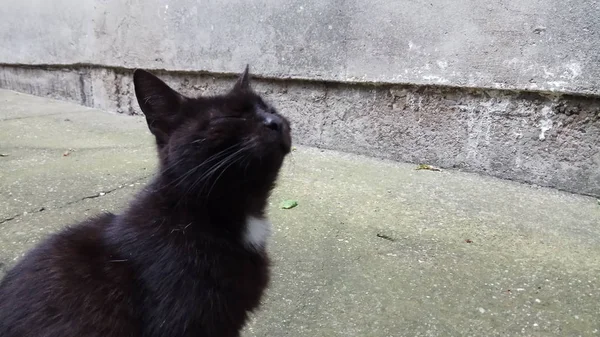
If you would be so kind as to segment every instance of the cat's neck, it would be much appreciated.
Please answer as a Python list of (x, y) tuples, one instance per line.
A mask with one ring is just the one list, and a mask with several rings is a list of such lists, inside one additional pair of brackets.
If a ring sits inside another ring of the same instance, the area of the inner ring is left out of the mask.
[(184, 189), (169, 188), (173, 185), (159, 176), (140, 193), (126, 214), (133, 214), (137, 215), (150, 214), (154, 217), (159, 217), (167, 219), (169, 224), (174, 225), (193, 223), (204, 227), (211, 226), (221, 228), (227, 228), (236, 225), (241, 225), (247, 222), (249, 218), (258, 219), (263, 219), (268, 196), (248, 195), (245, 191), (233, 190), (226, 194), (214, 194), (207, 197), (188, 192)]

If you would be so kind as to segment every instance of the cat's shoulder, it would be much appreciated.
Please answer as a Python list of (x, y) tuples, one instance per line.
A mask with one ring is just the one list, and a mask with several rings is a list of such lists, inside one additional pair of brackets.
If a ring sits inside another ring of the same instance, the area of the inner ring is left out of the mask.
[(75, 264), (79, 263), (85, 265), (84, 260), (88, 258), (98, 257), (104, 253), (104, 229), (117, 217), (111, 213), (102, 213), (75, 224), (66, 227), (56, 233), (51, 234), (25, 255), (15, 267), (15, 273), (20, 269), (31, 269), (40, 272), (46, 270), (59, 268), (60, 269), (69, 268), (68, 264)]

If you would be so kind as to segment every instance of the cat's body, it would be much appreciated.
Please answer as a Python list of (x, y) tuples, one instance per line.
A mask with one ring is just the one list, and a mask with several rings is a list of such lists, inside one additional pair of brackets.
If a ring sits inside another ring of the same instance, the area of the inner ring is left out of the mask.
[(136, 76), (136, 94), (157, 141), (160, 160), (160, 174), (136, 198), (129, 208), (121, 215), (104, 214), (54, 235), (34, 249), (7, 274), (0, 286), (0, 337), (71, 337), (238, 336), (250, 312), (258, 306), (269, 279), (269, 262), (264, 245), (270, 229), (264, 213), (267, 200), (284, 157), (290, 150), (289, 124), (248, 88), (247, 71), (228, 95), (211, 98), (188, 99), (174, 92), (148, 73), (137, 71)]

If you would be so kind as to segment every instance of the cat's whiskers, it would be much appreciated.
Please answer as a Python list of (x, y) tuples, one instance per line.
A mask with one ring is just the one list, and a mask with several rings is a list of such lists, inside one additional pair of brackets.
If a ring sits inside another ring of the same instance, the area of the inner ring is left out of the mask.
[[(207, 182), (209, 182), (211, 177), (223, 167), (227, 165), (225, 169), (221, 171), (220, 177), (222, 173), (234, 163), (243, 157), (238, 155), (249, 149), (249, 145), (245, 145), (227, 157), (223, 159), (218, 163), (214, 165), (209, 169), (190, 186), (189, 190), (193, 190), (198, 183), (204, 183), (203, 187), (200, 190), (199, 194), (201, 194), (206, 186)], [(214, 187), (214, 183), (211, 188)]]
[(191, 144), (198, 144), (202, 143), (208, 139), (205, 138), (201, 138), (203, 139), (199, 139), (191, 142)]
[[(198, 165), (192, 168), (182, 175), (173, 181), (163, 187), (168, 187), (175, 184), (174, 188), (178, 187), (189, 175), (193, 174), (196, 170), (226, 154), (226, 152), (238, 145), (235, 144), (211, 156), (204, 161)], [(186, 159), (185, 157), (176, 162), (177, 164)], [(168, 169), (174, 168), (175, 165), (170, 165)]]
[(249, 154), (242, 160), (242, 164), (243, 166), (245, 161), (245, 163), (243, 177), (245, 178), (247, 174), (247, 170), (249, 165), (250, 165), (251, 160), (251, 155)]
[(186, 192), (186, 193), (195, 188), (197, 184), (203, 181), (204, 179), (209, 177), (213, 172), (217, 170), (226, 163), (234, 157), (241, 150), (237, 150), (236, 152), (230, 154), (226, 157), (222, 159), (210, 167), (199, 177), (195, 180), (193, 184), (192, 183)]
[(167, 173), (173, 169), (187, 158), (184, 157), (177, 160), (173, 163), (166, 167), (162, 170), (162, 173)]
[[(199, 191), (198, 195), (200, 195), (203, 191), (207, 182), (213, 174), (217, 172), (220, 168), (233, 162), (235, 162), (235, 157), (244, 151), (245, 151), (249, 148), (245, 146), (229, 154), (224, 158), (214, 164), (209, 168), (189, 186), (186, 190), (181, 196), (179, 202), (176, 204), (179, 205), (191, 191), (193, 191), (198, 184), (204, 183), (203, 187)], [(220, 152), (223, 153), (228, 150), (235, 146), (239, 146), (239, 144), (234, 144), (227, 149)], [(197, 167), (196, 169), (200, 167), (209, 162), (209, 159)], [(178, 183), (178, 185), (184, 181), (183, 180)], [(213, 157), (217, 158), (214, 154), (211, 158)], [(183, 178), (187, 178), (188, 175)]]
[(241, 160), (246, 157), (240, 156), (236, 159), (232, 160), (230, 164), (222, 170), (221, 171), (221, 172), (213, 182), (213, 183), (207, 194), (207, 198), (211, 196), (210, 195), (213, 189), (217, 182), (221, 177), (226, 170), (232, 165), (238, 161), (242, 161)]
[(181, 232), (184, 236), (185, 234), (186, 229), (192, 225), (192, 221), (185, 226), (183, 227), (180, 226), (176, 228), (173, 228), (170, 232), (170, 234), (173, 234), (175, 232)]

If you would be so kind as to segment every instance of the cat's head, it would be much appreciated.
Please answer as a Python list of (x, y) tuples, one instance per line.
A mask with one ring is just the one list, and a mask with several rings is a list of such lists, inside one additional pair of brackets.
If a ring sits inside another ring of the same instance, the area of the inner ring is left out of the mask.
[(248, 67), (230, 91), (220, 96), (190, 98), (178, 93), (158, 78), (146, 71), (138, 70), (134, 71), (134, 81), (136, 97), (145, 116), (150, 130), (155, 137), (159, 154), (162, 176), (172, 187), (191, 197), (200, 198), (219, 198), (236, 194), (241, 198), (248, 194), (259, 196), (267, 195), (273, 186), (284, 158), (291, 150), (291, 138), (289, 122), (251, 88)]

